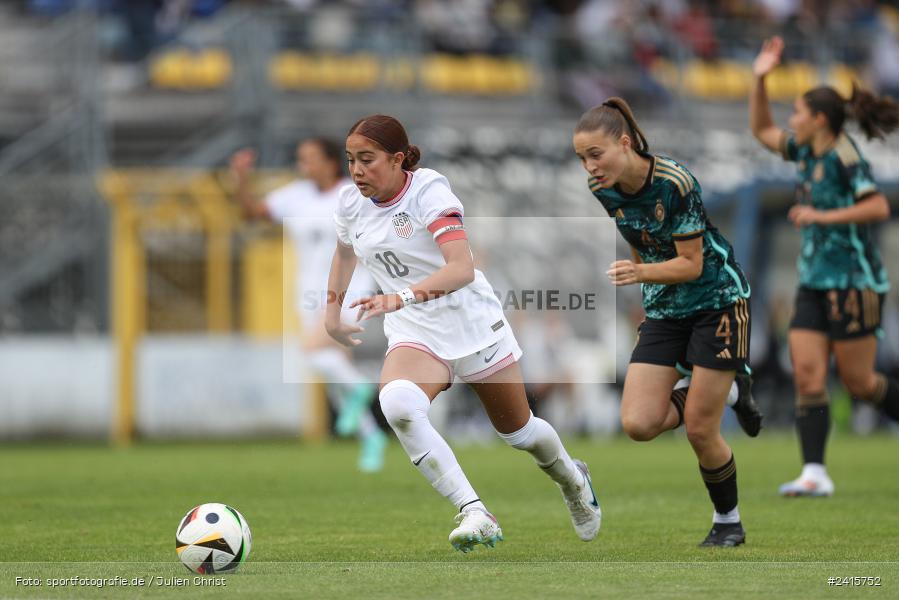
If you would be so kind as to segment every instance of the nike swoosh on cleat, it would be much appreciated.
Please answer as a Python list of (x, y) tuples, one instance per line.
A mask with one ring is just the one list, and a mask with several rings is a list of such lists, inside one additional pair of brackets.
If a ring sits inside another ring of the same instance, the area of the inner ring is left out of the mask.
[(588, 485), (590, 486), (591, 494), (593, 498), (591, 502), (593, 506), (598, 508), (599, 504), (597, 500), (595, 495), (595, 491), (593, 489), (592, 483), (588, 478)]
[(594, 488), (593, 488), (591, 479), (587, 473), (583, 471), (581, 471), (583, 474), (586, 482), (589, 487), (591, 492), (592, 498), (591, 504), (595, 507), (599, 508), (599, 504), (595, 494)]
[(412, 461), (415, 466), (419, 466), (419, 465), (422, 461), (430, 452), (430, 450), (423, 455), (416, 461)]

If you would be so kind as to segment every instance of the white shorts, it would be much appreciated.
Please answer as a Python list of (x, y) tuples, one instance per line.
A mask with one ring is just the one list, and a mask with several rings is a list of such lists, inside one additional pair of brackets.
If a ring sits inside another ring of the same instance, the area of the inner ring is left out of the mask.
[(485, 379), (519, 360), (522, 355), (522, 351), (511, 329), (507, 328), (506, 334), (497, 342), (477, 352), (457, 359), (447, 360), (440, 357), (427, 346), (421, 342), (409, 341), (402, 341), (392, 344), (387, 350), (385, 356), (396, 348), (405, 347), (416, 349), (428, 353), (447, 367), (448, 372), (449, 388), (456, 376), (466, 382), (475, 382)]

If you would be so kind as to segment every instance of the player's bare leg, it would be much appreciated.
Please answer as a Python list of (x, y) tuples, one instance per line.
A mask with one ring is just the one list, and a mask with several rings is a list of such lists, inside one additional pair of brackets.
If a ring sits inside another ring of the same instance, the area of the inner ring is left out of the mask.
[(464, 474), (448, 444), (433, 427), (428, 418), (430, 403), (450, 382), (451, 373), (447, 365), (427, 352), (407, 347), (400, 347), (392, 350), (386, 357), (381, 376), (380, 405), (385, 416), (414, 465), (428, 480), (437, 492), (449, 500), (459, 511), (456, 521), (457, 526), (449, 536), (450, 543), (462, 552), (468, 552), (479, 544), (493, 547), (502, 537), (502, 532), (495, 518), (489, 513)]
[[(649, 441), (666, 431), (676, 428), (682, 422), (681, 413), (686, 399), (672, 393), (672, 389), (680, 377), (678, 371), (672, 367), (642, 363), (631, 363), (628, 367), (623, 391), (620, 411), (622, 428), (628, 436), (637, 441)], [(675, 404), (679, 399), (680, 405)]]
[(789, 333), (789, 344), (793, 366), (796, 397), (796, 421), (803, 461), (803, 468), (799, 477), (780, 486), (779, 493), (787, 497), (804, 496), (825, 497), (833, 494), (834, 486), (824, 466), (825, 451), (830, 425), (830, 410), (826, 384), (831, 348), (831, 343), (827, 335), (819, 331), (804, 329), (791, 329)]
[(541, 469), (559, 485), (569, 510), (575, 531), (582, 540), (590, 541), (597, 535), (601, 522), (601, 512), (586, 465), (581, 461), (571, 459), (553, 427), (547, 422), (534, 416), (529, 409), (520, 368), (516, 362), (486, 378), (469, 384), (478, 395), (494, 427), (501, 438), (512, 447), (526, 451), (532, 455)]
[(877, 338), (873, 335), (853, 339), (833, 341), (832, 346), (838, 372), (841, 380), (850, 394), (862, 400), (869, 401), (878, 389), (879, 377), (875, 370), (875, 360), (877, 345)]
[(735, 375), (733, 371), (723, 371), (696, 367), (685, 407), (685, 422), (687, 437), (701, 465), (708, 468), (712, 468), (727, 461), (731, 455), (731, 450), (720, 432), (720, 422), (725, 406), (725, 400)]
[(894, 379), (875, 371), (875, 359), (878, 339), (873, 335), (853, 339), (833, 341), (833, 350), (840, 377), (850, 394), (883, 410), (886, 415), (895, 421), (899, 421), (899, 383)]

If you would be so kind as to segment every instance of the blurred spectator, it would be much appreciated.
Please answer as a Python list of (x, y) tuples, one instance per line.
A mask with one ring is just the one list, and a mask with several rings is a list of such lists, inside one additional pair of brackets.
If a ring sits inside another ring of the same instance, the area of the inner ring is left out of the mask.
[(774, 23), (781, 25), (795, 18), (799, 12), (801, 4), (800, 0), (756, 0), (764, 15)]
[(116, 48), (115, 54), (123, 60), (135, 62), (144, 60), (155, 47), (176, 37), (192, 16), (201, 18), (212, 16), (227, 4), (228, 0), (28, 0), (27, 8), (34, 13), (56, 15), (78, 8), (111, 15), (120, 21), (122, 31), (112, 43)]
[(283, 0), (284, 3), (300, 12), (310, 12), (319, 4), (319, 0)]
[(692, 0), (687, 11), (678, 16), (672, 23), (673, 29), (678, 35), (685, 46), (697, 57), (707, 60), (715, 59), (718, 55), (718, 42), (714, 30), (713, 22), (711, 16), (706, 10), (703, 2), (699, 0)]
[(419, 0), (415, 5), (415, 16), (433, 50), (454, 54), (461, 54), (473, 52), (485, 52), (492, 46), (496, 33), (489, 20), (490, 0)]
[(890, 95), (895, 98), (899, 99), (899, 12), (896, 8), (884, 6), (880, 10), (881, 18), (874, 37), (871, 53), (871, 62), (872, 78), (876, 87), (881, 93)]
[(161, 3), (156, 0), (131, 0), (122, 2), (120, 8), (127, 34), (123, 56), (126, 60), (135, 62), (143, 60), (150, 52), (156, 44), (157, 40), (156, 27), (156, 16), (161, 7)]

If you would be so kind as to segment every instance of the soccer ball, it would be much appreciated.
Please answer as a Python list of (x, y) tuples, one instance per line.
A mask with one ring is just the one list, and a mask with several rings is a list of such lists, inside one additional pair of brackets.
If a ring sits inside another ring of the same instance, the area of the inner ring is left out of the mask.
[(244, 518), (236, 509), (221, 503), (206, 503), (191, 509), (180, 522), (176, 532), (176, 550), (181, 561), (188, 569), (200, 574), (210, 574), (233, 571), (248, 558), (251, 549), (252, 537), (248, 524)]

